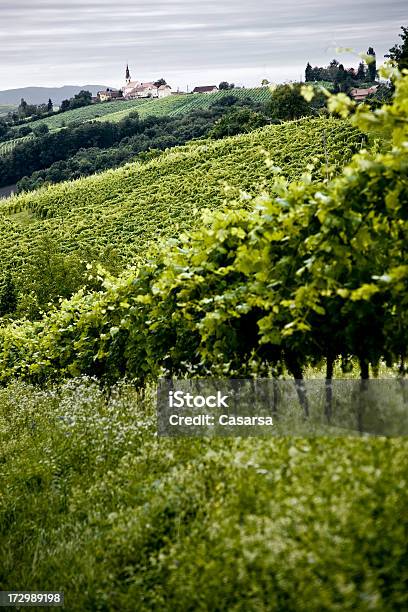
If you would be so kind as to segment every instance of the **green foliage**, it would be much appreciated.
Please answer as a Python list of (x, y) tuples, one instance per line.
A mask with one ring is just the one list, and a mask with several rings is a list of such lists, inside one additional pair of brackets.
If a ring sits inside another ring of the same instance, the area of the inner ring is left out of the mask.
[(235, 86), (234, 83), (229, 83), (226, 81), (222, 81), (219, 85), (219, 90), (225, 90), (234, 89)]
[(40, 137), (48, 133), (49, 132), (49, 128), (48, 127), (46, 124), (41, 124), (39, 125), (34, 127), (33, 132), (36, 137)]
[(375, 50), (371, 47), (370, 46), (367, 52), (367, 60), (368, 64), (367, 69), (368, 75), (371, 82), (375, 82), (377, 78), (376, 57)]
[(389, 50), (389, 54), (385, 56), (389, 58), (396, 63), (400, 71), (408, 68), (408, 27), (401, 26), (402, 33), (398, 35), (402, 39), (402, 44), (396, 44)]
[[(362, 150), (336, 179), (315, 183), (309, 173), (303, 173), (298, 181), (287, 181), (270, 159), (268, 164), (275, 177), (267, 193), (248, 203), (250, 196), (244, 194), (245, 208), (238, 202), (205, 218), (200, 229), (169, 243), (146, 264), (116, 280), (106, 278), (103, 291), (89, 296), (81, 292), (36, 324), (2, 329), (1, 373), (5, 381), (18, 374), (36, 380), (86, 373), (114, 381), (126, 374), (143, 385), (146, 380), (155, 380), (163, 367), (170, 375), (191, 372), (231, 375), (273, 370), (278, 375), (284, 368), (300, 379), (305, 366), (326, 360), (328, 367), (339, 356), (346, 363), (352, 358), (359, 360), (362, 377), (368, 376), (368, 364), (376, 366), (382, 358), (389, 364), (405, 360), (407, 341), (406, 303), (408, 271), (406, 257), (408, 184), (407, 125), (408, 76), (397, 79), (394, 104), (370, 113), (367, 106), (355, 106), (341, 95), (331, 99), (331, 106), (344, 114), (350, 106), (355, 112), (351, 120), (362, 128), (372, 125), (392, 133), (393, 149), (383, 154)], [(293, 128), (308, 125), (330, 125), (327, 120), (287, 124)]]
[[(370, 47), (371, 52), (366, 55), (367, 64), (361, 61), (356, 71), (355, 68), (346, 68), (334, 58), (327, 67), (312, 67), (310, 63), (307, 64), (305, 72), (305, 82), (318, 82), (326, 87), (329, 85), (337, 92), (341, 91), (346, 92), (352, 87), (362, 87), (371, 85), (376, 79), (376, 67), (370, 60), (375, 55), (373, 49)], [(369, 67), (371, 62), (371, 69)]]
[[(216, 102), (231, 94), (231, 91), (222, 91), (204, 96), (199, 94), (181, 95), (174, 95), (158, 100), (141, 99), (137, 100), (119, 100), (98, 104), (93, 104), (58, 114), (30, 123), (32, 127), (42, 124), (46, 124), (51, 132), (73, 124), (78, 124), (93, 120), (104, 121), (119, 121), (133, 111), (137, 111), (141, 118), (149, 116), (172, 116), (185, 113), (195, 109), (206, 109)], [(249, 98), (255, 102), (264, 103), (271, 99), (268, 88), (254, 88), (252, 89), (235, 89), (233, 93), (234, 97), (243, 98)]]
[(14, 281), (11, 274), (9, 270), (8, 270), (0, 281), (0, 317), (4, 317), (4, 316), (14, 312), (16, 308), (17, 304), (17, 295)]
[(299, 82), (294, 84), (278, 85), (272, 92), (272, 98), (270, 106), (270, 113), (272, 118), (284, 121), (296, 119), (312, 115), (316, 115), (319, 108), (323, 108), (325, 104), (324, 96), (320, 94), (314, 98), (312, 102), (308, 102), (303, 96), (301, 92), (302, 86)]
[[(300, 178), (309, 163), (315, 164), (314, 177), (320, 179), (322, 172), (336, 173), (360, 146), (361, 134), (347, 123), (336, 120), (319, 119), (267, 127), (249, 134), (216, 142), (200, 142), (173, 149), (147, 163), (129, 165), (118, 170), (16, 197), (0, 205), (0, 267), (11, 265), (19, 278), (18, 291), (21, 296), (30, 295), (31, 287), (19, 271), (33, 261), (33, 253), (40, 250), (47, 236), (62, 256), (76, 253), (80, 259), (91, 262), (91, 257), (102, 262), (103, 252), (109, 244), (121, 257), (123, 265), (134, 262), (140, 255), (144, 255), (149, 244), (162, 238), (173, 237), (200, 222), (200, 210), (204, 208), (219, 208), (226, 197), (221, 185), (228, 183), (233, 189), (229, 193), (238, 194), (240, 189), (256, 194), (273, 179), (273, 169), (268, 169), (265, 161), (267, 153), (290, 179)], [(37, 287), (41, 287), (43, 271), (41, 266), (36, 268), (31, 265)], [(55, 303), (61, 293), (51, 292), (48, 301)], [(73, 277), (78, 276), (74, 266)]]
[(246, 133), (263, 126), (267, 124), (268, 120), (264, 114), (248, 109), (232, 110), (218, 120), (209, 133), (209, 137), (217, 139), (238, 134)]
[[(78, 178), (123, 165), (128, 161), (136, 161), (140, 160), (139, 154), (154, 150), (162, 150), (184, 144), (189, 141), (205, 137), (210, 131), (214, 123), (232, 108), (241, 108), (241, 113), (238, 118), (246, 123), (241, 130), (238, 122), (230, 131), (231, 135), (241, 132), (248, 132), (267, 123), (266, 119), (254, 111), (249, 113), (250, 108), (259, 108), (249, 97), (246, 101), (232, 96), (223, 98), (222, 103), (215, 104), (206, 110), (193, 110), (183, 115), (140, 118), (135, 110), (119, 122), (113, 124), (95, 123), (90, 127), (69, 127), (63, 132), (45, 142), (38, 143), (40, 161), (42, 147), (47, 149), (47, 156), (44, 163), (49, 164), (52, 159), (59, 159), (47, 168), (34, 172), (18, 181), (17, 186), (18, 192), (32, 190), (42, 186)], [(21, 168), (21, 173), (27, 173), (27, 163), (24, 163), (24, 154), (31, 160), (33, 156), (33, 145), (25, 147), (24, 153), (19, 147), (19, 156), (18, 163)], [(46, 125), (41, 125), (34, 129), (42, 128), (46, 129)], [(248, 107), (247, 114), (242, 110)]]
[(33, 132), (30, 126), (26, 125), (27, 126), (21, 126), (23, 127), (19, 128), (18, 133), (19, 137), (24, 137)]
[(157, 439), (152, 389), (143, 400), (132, 387), (121, 384), (105, 394), (94, 380), (72, 380), (60, 388), (40, 390), (18, 383), (0, 391), (0, 491), (0, 544), (2, 555), (0, 582), (5, 590), (21, 583), (27, 590), (64, 590), (66, 609), (79, 612), (100, 610), (147, 611), (155, 610), (294, 611), (316, 612), (405, 610), (407, 606), (407, 502), (406, 474), (408, 447), (405, 440), (367, 439), (313, 439), (279, 438), (267, 443), (261, 439), (225, 439), (209, 440)]

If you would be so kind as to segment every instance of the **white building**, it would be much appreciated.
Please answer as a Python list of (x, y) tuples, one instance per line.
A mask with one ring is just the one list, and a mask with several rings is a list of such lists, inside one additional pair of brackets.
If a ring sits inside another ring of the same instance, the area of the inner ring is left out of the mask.
[(149, 98), (163, 98), (171, 95), (171, 87), (166, 84), (158, 86), (153, 82), (146, 82), (132, 81), (129, 69), (127, 65), (125, 77), (126, 81), (125, 85), (122, 89), (124, 98), (128, 99)]
[(168, 84), (159, 86), (158, 91), (158, 97), (159, 99), (171, 96), (172, 92), (171, 88)]

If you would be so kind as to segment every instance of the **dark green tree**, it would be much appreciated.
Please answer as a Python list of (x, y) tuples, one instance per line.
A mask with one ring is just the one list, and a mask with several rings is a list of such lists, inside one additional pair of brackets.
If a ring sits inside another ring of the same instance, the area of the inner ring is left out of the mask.
[(0, 284), (0, 317), (13, 313), (16, 309), (17, 303), (17, 293), (14, 281), (11, 274), (9, 270), (4, 274), (2, 281), (1, 279)]
[(314, 80), (313, 75), (313, 69), (310, 63), (308, 61), (305, 71), (305, 81), (308, 82), (312, 81)]
[(333, 59), (330, 63), (328, 67), (325, 71), (326, 73), (325, 78), (326, 76), (327, 80), (335, 81), (337, 76), (339, 66), (339, 62), (335, 59)]
[(225, 90), (234, 89), (235, 85), (233, 83), (229, 83), (226, 81), (222, 81), (221, 83), (220, 81), (219, 88), (221, 90)]
[(24, 137), (31, 133), (32, 131), (31, 127), (27, 125), (23, 125), (23, 126), (19, 128), (18, 132), (18, 136), (20, 137)]
[(272, 98), (270, 110), (271, 115), (274, 119), (285, 120), (291, 120), (312, 114), (311, 105), (304, 98), (301, 94), (301, 84), (297, 83), (292, 85), (279, 85), (272, 94)]
[(338, 68), (336, 79), (340, 84), (345, 82), (345, 81), (347, 77), (347, 73), (345, 69), (343, 64), (340, 64)]
[(42, 136), (48, 133), (50, 131), (49, 130), (48, 126), (44, 123), (40, 123), (40, 124), (34, 127), (33, 130), (34, 135), (38, 137)]
[(24, 98), (22, 98), (20, 104), (18, 108), (18, 113), (20, 117), (26, 117), (28, 113), (27, 111), (28, 107), (28, 105)]
[(53, 110), (53, 103), (51, 99), (49, 99), (47, 105), (47, 110), (48, 112), (52, 112)]
[(408, 27), (401, 26), (402, 32), (399, 36), (402, 40), (402, 44), (396, 44), (390, 49), (388, 54), (384, 56), (389, 58), (397, 63), (399, 70), (408, 69)]
[(5, 121), (0, 118), (0, 139), (3, 139), (8, 133), (9, 129)]
[(70, 107), (71, 109), (78, 108), (92, 104), (92, 93), (88, 91), (82, 89), (79, 93), (74, 96), (75, 97), (70, 100)]
[(371, 46), (369, 48), (366, 55), (371, 56), (371, 61), (369, 61), (368, 66), (368, 75), (369, 79), (372, 83), (376, 81), (377, 74), (376, 61), (376, 55), (374, 50)]
[(252, 131), (267, 124), (269, 120), (262, 113), (256, 112), (250, 109), (239, 109), (230, 111), (217, 121), (208, 135), (216, 140), (224, 137)]
[(366, 78), (366, 68), (364, 63), (362, 62), (360, 62), (358, 68), (356, 76), (356, 79), (360, 81), (364, 81)]

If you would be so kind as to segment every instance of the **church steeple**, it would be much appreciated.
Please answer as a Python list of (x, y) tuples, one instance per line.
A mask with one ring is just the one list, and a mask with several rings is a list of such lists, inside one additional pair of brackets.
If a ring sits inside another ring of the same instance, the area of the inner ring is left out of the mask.
[(127, 63), (126, 72), (126, 80), (127, 84), (129, 81), (130, 83), (131, 77), (128, 64)]

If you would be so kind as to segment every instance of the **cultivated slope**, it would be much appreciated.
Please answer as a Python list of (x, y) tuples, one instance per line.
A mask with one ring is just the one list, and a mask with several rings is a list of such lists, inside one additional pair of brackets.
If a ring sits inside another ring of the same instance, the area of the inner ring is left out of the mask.
[[(91, 121), (102, 121), (117, 122), (125, 118), (132, 112), (137, 111), (142, 119), (151, 116), (173, 116), (185, 114), (193, 110), (201, 109), (206, 110), (213, 104), (228, 96), (233, 96), (240, 99), (250, 99), (255, 102), (264, 103), (271, 99), (271, 94), (269, 88), (254, 88), (252, 89), (239, 89), (232, 91), (220, 91), (212, 94), (176, 95), (159, 100), (146, 99), (123, 101), (115, 101), (87, 106), (25, 124), (33, 129), (42, 124), (46, 124), (51, 132), (60, 130), (66, 127), (79, 125)], [(34, 136), (30, 135), (25, 138), (16, 138), (0, 143), (0, 155), (4, 155), (10, 152), (18, 144)], [(17, 126), (15, 130), (16, 134), (22, 126)]]
[(164, 236), (177, 235), (181, 230), (191, 227), (199, 216), (199, 209), (220, 207), (225, 197), (223, 183), (254, 193), (258, 193), (264, 182), (272, 178), (265, 162), (265, 150), (290, 180), (299, 177), (310, 163), (316, 163), (316, 174), (320, 174), (326, 161), (324, 150), (323, 133), (326, 137), (328, 161), (333, 172), (343, 166), (357, 148), (361, 139), (360, 134), (346, 122), (332, 119), (305, 119), (300, 121), (267, 127), (248, 134), (219, 141), (201, 142), (170, 150), (146, 164), (132, 164), (91, 177), (18, 196), (5, 201), (0, 207), (0, 267), (12, 264), (13, 268), (30, 258), (33, 247), (42, 245), (46, 237), (51, 238), (62, 252), (93, 250), (100, 251), (109, 246), (115, 248), (125, 261), (131, 261), (137, 253), (144, 253), (149, 242)]
[[(239, 99), (249, 99), (257, 103), (265, 103), (271, 100), (271, 91), (267, 88), (254, 88), (252, 89), (238, 89), (231, 91), (220, 91), (210, 94), (196, 94), (168, 97), (161, 100), (138, 101), (140, 106), (135, 109), (142, 118), (149, 116), (174, 116), (188, 113), (193, 110), (203, 110), (207, 109), (213, 104), (218, 102), (227, 97), (232, 96)], [(125, 107), (116, 112), (106, 114), (100, 117), (99, 121), (118, 121), (124, 118), (132, 111)]]
[(185, 113), (193, 109), (201, 108), (205, 109), (218, 100), (231, 95), (238, 98), (249, 98), (257, 102), (266, 102), (272, 96), (268, 88), (255, 88), (251, 89), (239, 89), (231, 91), (221, 91), (211, 94), (174, 95), (161, 100), (147, 99), (107, 102), (88, 106), (72, 110), (27, 124), (33, 128), (41, 124), (46, 124), (52, 132), (68, 125), (78, 124), (97, 119), (101, 119), (109, 121), (118, 121), (135, 110), (143, 117), (150, 115), (162, 116)]

